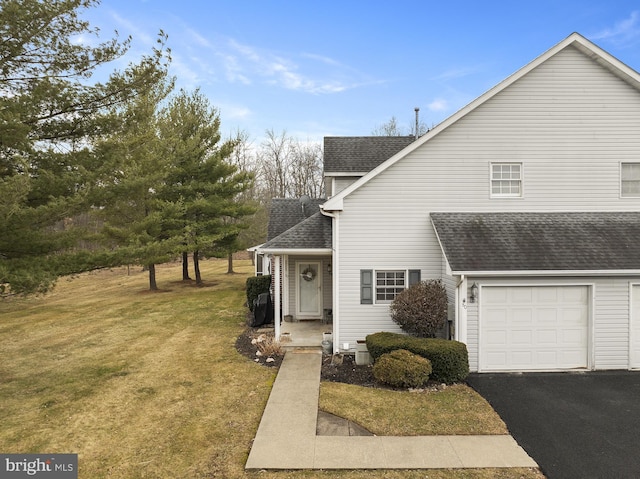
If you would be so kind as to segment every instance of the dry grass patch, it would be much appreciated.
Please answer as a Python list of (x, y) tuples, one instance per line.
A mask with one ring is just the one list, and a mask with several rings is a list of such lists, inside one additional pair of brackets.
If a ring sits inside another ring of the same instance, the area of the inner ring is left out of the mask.
[[(161, 265), (157, 270), (160, 294), (147, 292), (147, 274), (122, 268), (62, 280), (52, 293), (38, 298), (15, 298), (0, 304), (0, 451), (7, 453), (79, 453), (79, 477), (94, 479), (180, 478), (271, 479), (323, 478), (370, 479), (541, 478), (537, 470), (503, 469), (438, 471), (309, 471), (245, 472), (244, 466), (276, 373), (240, 355), (234, 348), (235, 340), (245, 330), (244, 283), (253, 269), (248, 261), (236, 262), (237, 275), (226, 275), (226, 261), (206, 261), (201, 264), (207, 288), (181, 282), (180, 264)], [(334, 402), (347, 404), (353, 400), (352, 391), (334, 391)]]
[(506, 426), (497, 414), (485, 400), (469, 387), (461, 384), (453, 385), (437, 391), (415, 392), (370, 388), (331, 382), (322, 382), (320, 393), (320, 408), (325, 411), (354, 421), (377, 435), (394, 436), (438, 435), (508, 434)]
[(147, 293), (147, 275), (138, 271), (128, 275), (126, 268), (84, 275), (61, 282), (52, 294), (40, 298), (16, 299), (0, 304), (0, 354), (3, 359), (0, 369), (0, 419), (3, 425), (0, 435), (1, 452), (66, 452), (79, 454), (80, 477), (94, 478), (183, 477), (242, 477), (245, 460), (276, 372), (251, 363), (234, 351), (234, 340), (244, 328), (244, 282), (251, 268), (248, 261), (235, 266), (246, 274), (225, 275), (226, 262), (209, 261), (202, 265), (205, 278), (215, 279), (213, 286), (198, 289), (190, 283), (174, 282), (181, 274), (180, 265), (165, 265), (157, 269), (162, 294)]

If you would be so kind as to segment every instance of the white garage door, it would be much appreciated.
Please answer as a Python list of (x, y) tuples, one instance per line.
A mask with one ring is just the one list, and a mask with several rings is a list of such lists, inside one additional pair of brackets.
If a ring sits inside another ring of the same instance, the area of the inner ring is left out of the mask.
[(589, 302), (588, 287), (580, 286), (490, 287), (482, 287), (480, 298), (480, 370), (488, 371), (562, 370), (587, 367)]

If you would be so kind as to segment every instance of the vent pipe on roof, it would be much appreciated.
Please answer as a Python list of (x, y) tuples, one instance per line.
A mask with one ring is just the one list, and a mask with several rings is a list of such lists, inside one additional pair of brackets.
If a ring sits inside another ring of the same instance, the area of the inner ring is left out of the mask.
[(416, 107), (414, 108), (415, 112), (415, 139), (417, 140), (419, 137), (419, 107)]
[(311, 199), (308, 195), (303, 195), (299, 198), (299, 202), (301, 203), (303, 215), (306, 218), (310, 217), (311, 209), (310, 207)]

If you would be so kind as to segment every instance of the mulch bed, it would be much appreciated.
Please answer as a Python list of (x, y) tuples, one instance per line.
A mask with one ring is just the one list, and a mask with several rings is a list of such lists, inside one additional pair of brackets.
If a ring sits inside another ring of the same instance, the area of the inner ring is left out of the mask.
[[(373, 377), (372, 366), (368, 365), (356, 365), (354, 355), (325, 355), (323, 357), (321, 372), (321, 379), (324, 381), (331, 381), (370, 387), (375, 387), (379, 386)], [(252, 328), (248, 327), (236, 340), (235, 346), (238, 352), (257, 363), (269, 367), (278, 368), (281, 364), (284, 357), (284, 350), (278, 354), (263, 355), (265, 354), (256, 355), (259, 350), (258, 344), (255, 340), (267, 333), (261, 333), (258, 328)]]

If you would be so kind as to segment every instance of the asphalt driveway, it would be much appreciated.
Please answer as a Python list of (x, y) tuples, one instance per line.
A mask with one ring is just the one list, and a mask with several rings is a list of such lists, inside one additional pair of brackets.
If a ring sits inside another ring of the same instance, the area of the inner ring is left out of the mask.
[(486, 399), (503, 419), (514, 438), (540, 466), (544, 474), (550, 479), (571, 479), (640, 478), (640, 372), (617, 371), (566, 373), (489, 374), (471, 374), (467, 382)]

